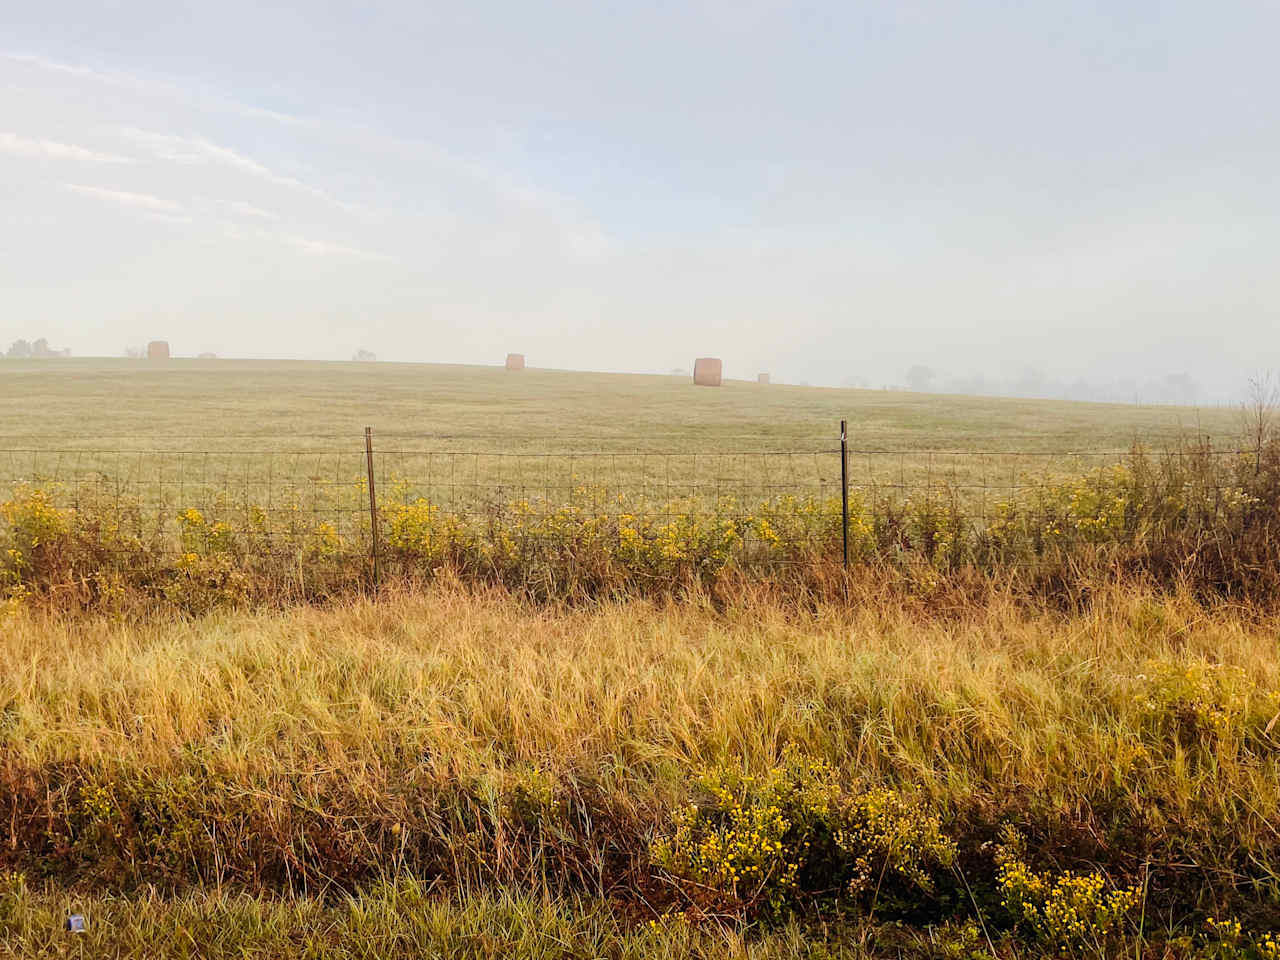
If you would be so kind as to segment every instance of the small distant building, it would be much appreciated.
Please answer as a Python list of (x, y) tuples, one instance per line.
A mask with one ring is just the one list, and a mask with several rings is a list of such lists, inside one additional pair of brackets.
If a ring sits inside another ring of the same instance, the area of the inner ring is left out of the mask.
[(147, 360), (166, 360), (170, 359), (170, 351), (169, 342), (162, 340), (156, 340), (150, 342), (147, 347)]
[(516, 353), (509, 353), (506, 358), (505, 367), (507, 370), (516, 371), (525, 369), (525, 355)]
[(722, 382), (722, 361), (718, 358), (705, 358), (697, 358), (694, 365), (693, 380), (695, 385), (720, 387)]

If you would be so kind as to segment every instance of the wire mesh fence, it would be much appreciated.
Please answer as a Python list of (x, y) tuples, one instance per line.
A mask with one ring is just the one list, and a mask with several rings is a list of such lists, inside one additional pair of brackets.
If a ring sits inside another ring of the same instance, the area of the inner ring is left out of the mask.
[[(103, 438), (62, 438), (56, 445), (28, 443), (0, 450), (0, 487), (51, 489), (61, 505), (103, 517), (162, 552), (182, 553), (184, 520), (190, 511), (236, 535), (252, 536), (255, 551), (296, 552), (300, 543), (320, 537), (362, 552), (375, 544), (368, 481), (373, 479), (381, 514), (377, 537), (383, 541), (404, 511), (428, 510), (494, 535), (514, 524), (524, 539), (559, 535), (557, 521), (606, 524), (619, 536), (643, 528), (648, 536), (673, 524), (712, 521), (730, 524), (745, 546), (743, 554), (782, 561), (799, 553), (834, 549), (830, 523), (791, 524), (792, 550), (776, 550), (778, 533), (768, 522), (781, 502), (828, 518), (839, 515), (839, 503), (852, 502), (854, 519), (912, 509), (923, 515), (962, 516), (972, 532), (984, 530), (1015, 501), (1047, 531), (1064, 508), (1055, 482), (1073, 480), (1076, 500), (1104, 490), (1111, 470), (1132, 452), (1127, 449), (1053, 449), (1040, 441), (1020, 447), (1015, 437), (985, 449), (866, 448), (853, 435), (844, 449), (835, 430), (767, 449), (723, 436), (703, 447), (661, 448), (660, 439), (374, 434), (371, 454), (361, 437), (219, 438), (164, 438), (159, 442), (104, 442)], [(1202, 443), (1163, 453), (1218, 461), (1249, 456), (1249, 451), (1211, 448)], [(1227, 504), (1235, 492), (1225, 487), (1212, 494)]]

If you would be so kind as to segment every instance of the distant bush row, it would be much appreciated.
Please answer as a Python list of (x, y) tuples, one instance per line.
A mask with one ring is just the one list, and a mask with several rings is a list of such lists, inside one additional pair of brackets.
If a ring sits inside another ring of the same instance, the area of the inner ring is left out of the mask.
[(51, 348), (46, 338), (39, 338), (33, 341), (22, 339), (15, 340), (2, 356), (8, 359), (29, 359), (64, 358), (72, 356), (70, 349), (57, 349)]

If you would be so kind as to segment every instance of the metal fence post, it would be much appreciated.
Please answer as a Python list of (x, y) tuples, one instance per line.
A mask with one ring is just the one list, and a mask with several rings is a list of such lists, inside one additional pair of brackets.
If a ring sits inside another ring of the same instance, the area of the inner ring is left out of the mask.
[(380, 564), (378, 534), (378, 525), (372, 438), (372, 428), (366, 425), (365, 432), (367, 471), (368, 480), (371, 533), (371, 551), (373, 574), (373, 581), (375, 589), (380, 585)]
[(847, 573), (849, 564), (848, 513), (848, 484), (847, 461), (847, 421), (842, 419), (840, 423), (841, 467), (842, 530), (843, 550), (843, 565)]

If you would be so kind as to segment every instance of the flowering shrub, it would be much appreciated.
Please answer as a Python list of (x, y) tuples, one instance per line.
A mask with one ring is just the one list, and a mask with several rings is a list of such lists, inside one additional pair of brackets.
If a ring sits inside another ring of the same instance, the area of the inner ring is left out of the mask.
[(1002, 904), (1018, 924), (1026, 928), (1039, 940), (1064, 952), (1087, 950), (1101, 951), (1107, 942), (1120, 934), (1124, 919), (1140, 903), (1140, 890), (1135, 887), (1114, 887), (1099, 873), (1080, 874), (1072, 872), (1042, 873), (1032, 870), (1024, 861), (1024, 840), (1016, 830), (1005, 828), (997, 851), (997, 882)]
[(1043, 523), (1045, 537), (1054, 539), (1077, 538), (1093, 543), (1114, 541), (1124, 534), (1132, 517), (1132, 504), (1140, 503), (1130, 470), (1122, 464), (1098, 471), (1095, 475), (1048, 486), (1041, 497), (1047, 515)]
[(236, 546), (233, 529), (229, 523), (220, 520), (210, 523), (200, 511), (194, 508), (188, 508), (178, 515), (179, 537), (183, 553), (204, 556), (234, 552)]
[(930, 499), (913, 501), (909, 498), (905, 503), (905, 527), (909, 544), (934, 567), (945, 568), (962, 565), (970, 555), (972, 521), (955, 501), (936, 503)]
[(653, 841), (652, 860), (689, 900), (703, 908), (743, 916), (776, 916), (818, 899), (890, 912), (904, 908), (935, 891), (934, 873), (954, 863), (955, 844), (942, 834), (938, 818), (919, 804), (889, 790), (848, 791), (840, 786), (832, 766), (788, 752), (779, 765), (760, 778), (724, 766), (705, 772), (699, 782), (705, 797), (676, 813), (671, 830)]
[(1203, 663), (1187, 665), (1151, 661), (1147, 665), (1147, 673), (1138, 676), (1143, 688), (1135, 698), (1152, 731), (1159, 737), (1173, 736), (1188, 745), (1205, 740), (1214, 740), (1227, 733), (1240, 722), (1247, 705), (1247, 688), (1243, 670), (1238, 667)]
[(429, 561), (439, 550), (444, 537), (443, 531), (438, 529), (439, 508), (420, 497), (412, 503), (394, 505), (387, 519), (387, 543), (390, 548)]
[(1206, 921), (1201, 947), (1196, 953), (1205, 960), (1280, 960), (1280, 933), (1273, 931), (1253, 935), (1247, 934), (1240, 921), (1234, 918), (1222, 920), (1209, 917)]
[(303, 555), (309, 559), (333, 559), (341, 556), (345, 545), (335, 526), (331, 523), (323, 521), (315, 524), (309, 531), (304, 542)]
[(71, 514), (54, 506), (55, 490), (20, 485), (14, 492), (12, 499), (0, 504), (0, 516), (4, 519), (6, 527), (3, 574), (4, 580), (13, 585), (20, 584), (26, 572), (44, 556), (54, 550), (70, 528)]
[[(782, 495), (757, 504), (747, 517), (747, 531), (768, 555), (796, 560), (841, 542), (841, 501), (834, 497), (822, 499)], [(874, 519), (857, 492), (851, 492), (849, 504), (849, 534), (851, 557), (869, 557), (875, 552)]]
[(555, 507), (523, 499), (481, 515), (459, 515), (421, 498), (391, 505), (386, 511), (386, 543), (392, 554), (406, 561), (431, 567), (447, 559), (466, 566), (503, 572), (541, 564), (569, 562), (583, 568), (606, 572), (613, 579), (635, 576), (672, 578), (719, 572), (741, 557), (754, 522), (752, 516), (739, 517), (737, 504), (726, 498), (710, 509), (687, 501), (657, 505), (632, 502), (626, 495), (604, 496), (603, 492), (578, 487), (569, 503)]
[(1221, 745), (1236, 747), (1245, 744), (1280, 746), (1280, 731), (1274, 740), (1270, 737), (1280, 718), (1280, 691), (1258, 690), (1241, 668), (1222, 664), (1192, 663), (1188, 664), (1148, 661), (1144, 673), (1135, 678), (1138, 688), (1134, 698), (1143, 719), (1145, 737), (1157, 743), (1174, 742), (1189, 750), (1211, 750)]

